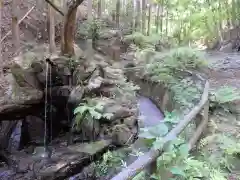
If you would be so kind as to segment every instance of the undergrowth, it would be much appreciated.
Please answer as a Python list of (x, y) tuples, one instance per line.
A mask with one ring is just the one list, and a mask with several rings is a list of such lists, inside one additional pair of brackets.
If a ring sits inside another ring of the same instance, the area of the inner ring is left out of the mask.
[[(173, 139), (167, 143), (163, 141), (163, 136), (167, 134), (168, 130), (167, 125), (160, 125), (162, 126), (145, 129), (143, 131), (140, 135), (143, 138), (145, 138), (146, 143), (153, 146), (153, 148), (157, 149), (161, 149), (165, 152), (157, 158), (157, 169), (156, 173), (149, 175), (152, 178), (158, 180), (165, 179), (169, 179), (169, 178), (177, 180), (191, 180), (196, 179), (225, 180), (225, 175), (219, 167), (213, 166), (208, 161), (199, 159), (192, 157), (189, 153), (189, 146), (186, 144), (184, 139), (173, 137)], [(135, 180), (144, 179), (148, 174), (143, 172), (133, 179)], [(159, 129), (159, 131), (155, 130)]]
[[(232, 162), (239, 154), (239, 142), (231, 138), (224, 135), (213, 135), (217, 136), (219, 141), (211, 142), (219, 147), (219, 152), (205, 151), (200, 148), (200, 156), (192, 157), (189, 153), (188, 145), (185, 144), (186, 138), (185, 140), (174, 137), (168, 143), (164, 142), (163, 137), (178, 123), (180, 118), (179, 113), (175, 112), (167, 113), (163, 123), (155, 127), (145, 128), (141, 129), (139, 137), (144, 139), (147, 145), (156, 149), (164, 149), (164, 154), (157, 159), (157, 172), (150, 176), (154, 179), (169, 179), (164, 175), (163, 170), (166, 172), (170, 172), (175, 180), (203, 179), (218, 180), (227, 180), (228, 171), (232, 172), (233, 166)], [(187, 47), (183, 47), (164, 52), (156, 52), (153, 47), (158, 39), (152, 40), (140, 34), (134, 34), (125, 38), (137, 46), (137, 57), (143, 65), (145, 74), (153, 81), (163, 84), (168, 87), (173, 94), (174, 100), (178, 103), (180, 108), (192, 107), (200, 100), (204, 83), (188, 76), (195, 73), (200, 74), (208, 65), (204, 59), (203, 55), (198, 50)], [(233, 87), (223, 87), (214, 93), (210, 93), (210, 101), (211, 107), (225, 107), (225, 105), (239, 98), (239, 93)], [(137, 175), (134, 179), (135, 180), (147, 179), (148, 174), (143, 171)], [(208, 143), (212, 137), (208, 137), (201, 141), (201, 147), (205, 146)]]
[(203, 90), (204, 82), (194, 77), (193, 72), (200, 72), (207, 67), (207, 64), (203, 57), (201, 53), (194, 49), (186, 47), (182, 47), (180, 48), (174, 49), (170, 51), (162, 53), (158, 52), (154, 52), (150, 57), (146, 55), (149, 51), (142, 52), (138, 57), (145, 63), (145, 73), (152, 81), (160, 83), (165, 85), (173, 94), (174, 100), (179, 104), (179, 108), (187, 108), (191, 107), (199, 101)]

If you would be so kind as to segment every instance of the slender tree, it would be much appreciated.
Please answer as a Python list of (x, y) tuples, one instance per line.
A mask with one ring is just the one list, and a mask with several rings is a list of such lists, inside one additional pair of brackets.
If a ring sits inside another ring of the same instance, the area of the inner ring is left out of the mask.
[[(1, 28), (2, 17), (2, 2), (3, 4), (2, 0), (0, 0), (0, 26)], [(2, 53), (2, 43), (0, 43), (0, 63), (3, 64)], [(1, 65), (0, 70), (0, 78), (2, 78), (3, 74), (3, 70)], [(2, 34), (1, 29), (0, 27), (0, 41), (2, 38)]]
[(55, 20), (54, 16), (55, 16), (54, 10), (50, 4), (47, 4), (48, 8), (48, 27), (49, 37), (49, 41), (50, 53), (54, 53), (56, 51), (55, 36)]
[(98, 18), (101, 18), (102, 14), (102, 0), (98, 0), (98, 6), (97, 4), (98, 8)]
[(18, 9), (19, 8), (18, 5), (18, 0), (12, 0), (12, 29), (13, 41), (13, 45), (15, 49), (16, 55), (18, 54), (20, 46), (20, 37), (19, 32), (18, 17), (19, 16)]
[(69, 4), (67, 8), (67, 11), (65, 15), (64, 26), (64, 36), (62, 46), (62, 54), (65, 55), (72, 56), (75, 54), (74, 49), (74, 37), (75, 27), (76, 15), (78, 7), (83, 1), (84, 0), (72, 0)]
[(121, 7), (120, 0), (117, 0), (116, 3), (116, 24), (117, 28), (119, 28), (120, 22), (120, 9)]
[(135, 24), (135, 28), (138, 32), (140, 29), (140, 14), (141, 16), (140, 10), (141, 12), (140, 4), (140, 0), (136, 0), (136, 11)]
[(152, 10), (152, 6), (153, 5), (149, 4), (148, 9), (148, 27), (147, 34), (149, 37), (151, 30), (151, 18)]
[(146, 32), (146, 0), (142, 0), (142, 33), (145, 34)]
[(157, 8), (156, 21), (155, 25), (156, 23), (156, 33), (159, 33), (159, 29), (160, 17), (160, 5), (158, 4), (156, 8)]

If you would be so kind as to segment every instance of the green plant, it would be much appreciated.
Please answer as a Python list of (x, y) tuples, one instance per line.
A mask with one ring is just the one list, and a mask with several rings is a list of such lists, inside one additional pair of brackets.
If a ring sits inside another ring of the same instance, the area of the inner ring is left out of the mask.
[[(197, 50), (185, 47), (175, 49), (162, 53), (155, 52), (150, 56), (148, 56), (148, 61), (145, 62), (146, 66), (145, 71), (146, 75), (150, 77), (152, 81), (153, 81), (165, 84), (174, 95), (175, 101), (180, 104), (180, 106), (186, 107), (190, 107), (197, 101), (198, 101), (201, 95), (203, 87), (202, 87), (201, 83), (197, 82), (183, 74), (184, 72), (195, 71), (200, 71), (206, 67), (207, 65), (201, 53), (200, 54)], [(147, 56), (143, 54), (145, 53), (141, 54), (141, 58), (147, 57)]]
[(111, 152), (109, 151), (103, 155), (103, 159), (101, 161), (97, 161), (95, 165), (96, 169), (95, 167), (96, 176), (98, 177), (101, 177), (105, 175), (107, 175), (109, 169), (113, 168), (117, 168), (122, 166), (123, 164), (123, 160), (122, 160), (125, 156), (122, 154), (116, 151)]
[(92, 21), (88, 23), (88, 29), (87, 27), (88, 33), (88, 37), (90, 37), (94, 40), (98, 40), (99, 38), (100, 29), (101, 27), (101, 22), (97, 19), (96, 19), (92, 20)]
[[(162, 155), (157, 159), (157, 169), (156, 173), (152, 175), (152, 179), (153, 178), (157, 180), (161, 180), (161, 178), (166, 179), (166, 175), (168, 176), (167, 177), (175, 180), (179, 180), (210, 179), (215, 179), (216, 177), (220, 179), (226, 179), (221, 171), (213, 168), (206, 162), (208, 161), (202, 161), (189, 156), (189, 149), (188, 145), (184, 143), (184, 140), (178, 139), (177, 139), (170, 142)], [(169, 172), (172, 174), (170, 178), (169, 176)]]
[[(158, 126), (147, 128), (140, 129), (140, 133), (139, 136), (144, 139), (147, 145), (159, 150), (163, 150), (164, 151), (162, 155), (158, 157), (157, 162), (157, 169), (156, 173), (151, 176), (153, 179), (160, 180), (166, 176), (167, 172), (171, 172), (172, 176), (172, 179), (179, 180), (183, 180), (206, 179), (210, 179), (214, 180), (217, 178), (222, 179), (226, 179), (223, 172), (219, 168), (217, 169), (212, 167), (212, 164), (208, 163), (208, 161), (203, 160), (199, 160), (190, 156), (189, 153), (189, 146), (186, 144), (184, 139), (173, 137), (173, 139), (167, 142), (164, 141), (163, 137), (168, 133), (170, 128), (167, 124), (175, 124), (178, 120), (176, 111), (172, 113), (167, 113), (167, 117), (165, 118), (164, 123), (160, 123)], [(138, 175), (138, 178), (141, 179), (145, 177), (144, 171), (142, 174)]]
[(218, 89), (214, 92), (210, 93), (210, 102), (211, 100), (210, 106), (213, 107), (217, 108), (222, 108), (226, 110), (228, 109), (227, 105), (232, 102), (236, 100), (240, 99), (240, 94), (237, 88), (229, 86), (225, 86)]
[(231, 169), (234, 168), (233, 161), (237, 160), (240, 153), (240, 142), (232, 137), (222, 134), (215, 134), (208, 136), (201, 140), (200, 143), (199, 148), (202, 152), (204, 154), (204, 158), (206, 159), (210, 159), (210, 163), (213, 167), (218, 168), (220, 167), (225, 168), (231, 172)]
[(132, 33), (134, 34), (127, 35), (124, 37), (124, 41), (130, 43), (134, 44), (140, 49), (144, 49), (149, 48), (154, 50), (155, 48), (155, 46), (158, 42), (160, 38), (160, 36), (159, 35), (145, 36), (141, 33), (137, 32)]
[[(74, 113), (74, 114), (76, 117), (76, 123), (79, 128), (81, 124), (84, 119), (88, 119), (88, 120), (92, 119), (95, 120), (99, 120), (102, 118), (110, 119), (113, 115), (112, 113), (103, 113), (104, 105), (107, 105), (103, 102), (105, 101), (97, 101), (90, 99), (86, 99), (85, 102), (79, 104), (79, 106), (75, 108)], [(92, 118), (87, 118), (89, 116)]]

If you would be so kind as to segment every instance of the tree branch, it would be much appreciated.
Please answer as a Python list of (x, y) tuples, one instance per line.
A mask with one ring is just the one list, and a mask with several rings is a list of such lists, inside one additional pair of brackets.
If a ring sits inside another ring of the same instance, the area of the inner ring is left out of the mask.
[(54, 10), (55, 10), (63, 16), (64, 16), (64, 15), (63, 11), (58, 8), (54, 3), (49, 0), (45, 0), (46, 2), (52, 6)]

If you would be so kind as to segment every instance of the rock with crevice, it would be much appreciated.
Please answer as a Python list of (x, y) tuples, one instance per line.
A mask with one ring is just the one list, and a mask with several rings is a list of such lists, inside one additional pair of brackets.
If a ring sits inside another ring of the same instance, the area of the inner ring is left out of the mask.
[(133, 143), (136, 136), (137, 135), (133, 133), (127, 126), (128, 125), (122, 124), (118, 124), (120, 125), (114, 125), (116, 126), (112, 127), (112, 132), (113, 144), (120, 146), (125, 146)]

